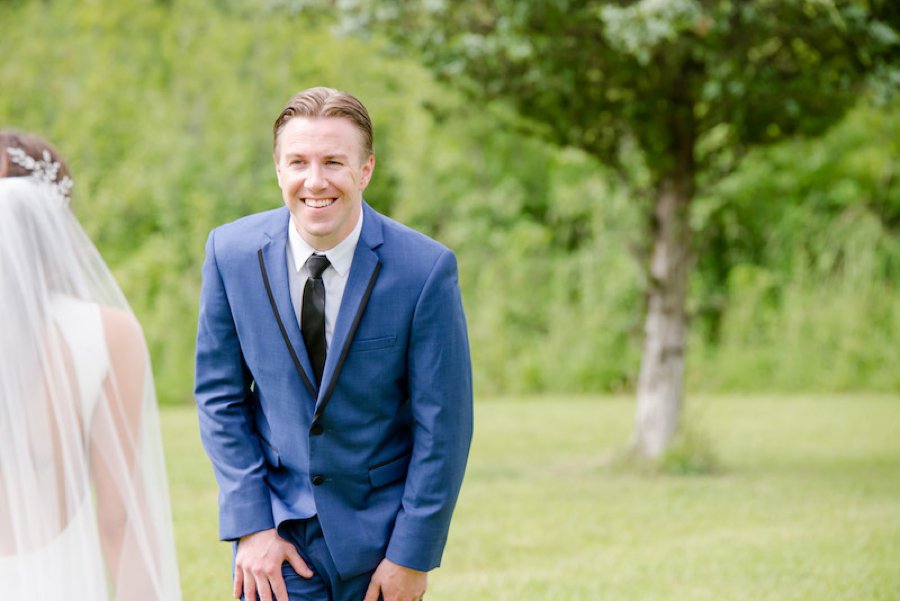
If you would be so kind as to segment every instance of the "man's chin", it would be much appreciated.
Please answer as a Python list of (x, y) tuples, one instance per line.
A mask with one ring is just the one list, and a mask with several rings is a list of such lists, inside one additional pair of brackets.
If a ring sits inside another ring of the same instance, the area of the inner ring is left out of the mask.
[(327, 250), (338, 244), (343, 238), (331, 223), (310, 223), (309, 220), (301, 220), (298, 231), (303, 239), (317, 250)]

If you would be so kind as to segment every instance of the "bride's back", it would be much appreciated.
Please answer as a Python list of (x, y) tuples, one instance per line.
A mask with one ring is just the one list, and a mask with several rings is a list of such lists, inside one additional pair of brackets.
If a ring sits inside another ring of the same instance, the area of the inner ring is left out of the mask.
[(0, 178), (0, 576), (5, 596), (51, 600), (180, 600), (157, 412), (146, 347), (141, 331), (108, 270), (72, 214), (46, 186), (27, 177)]
[[(91, 418), (109, 366), (99, 309), (95, 304), (59, 295), (50, 299), (46, 321), (31, 341), (20, 340), (19, 345), (29, 351), (6, 356), (0, 387), (4, 408), (0, 448), (5, 494), (0, 497), (0, 555), (32, 552), (56, 538), (63, 532), (77, 512), (86, 510), (90, 478), (89, 441)], [(14, 522), (13, 515), (26, 515), (28, 519)]]

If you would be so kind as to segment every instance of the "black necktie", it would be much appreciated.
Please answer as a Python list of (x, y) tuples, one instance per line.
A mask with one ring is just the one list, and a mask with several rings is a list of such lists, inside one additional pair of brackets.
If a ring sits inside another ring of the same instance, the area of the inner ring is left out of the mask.
[(309, 357), (311, 361), (317, 384), (321, 383), (326, 357), (325, 318), (325, 289), (322, 274), (330, 264), (326, 256), (313, 254), (309, 258), (306, 263), (309, 275), (304, 287), (301, 314), (301, 330)]

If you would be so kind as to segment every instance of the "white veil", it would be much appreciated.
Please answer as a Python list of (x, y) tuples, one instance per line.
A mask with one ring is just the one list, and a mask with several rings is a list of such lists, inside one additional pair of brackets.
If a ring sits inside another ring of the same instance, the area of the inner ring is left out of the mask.
[(3, 598), (55, 600), (177, 601), (181, 599), (157, 408), (147, 350), (138, 324), (107, 267), (69, 209), (62, 203), (52, 187), (31, 177), (0, 178), (0, 588)]

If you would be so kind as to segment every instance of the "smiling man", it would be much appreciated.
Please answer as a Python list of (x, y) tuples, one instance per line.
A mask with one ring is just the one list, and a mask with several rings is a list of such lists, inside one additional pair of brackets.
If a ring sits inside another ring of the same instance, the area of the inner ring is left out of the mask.
[(234, 597), (266, 601), (419, 601), (426, 591), (428, 571), (439, 565), (466, 464), (472, 433), (471, 365), (455, 257), (448, 248), (374, 211), (361, 198), (375, 171), (372, 125), (366, 108), (352, 95), (319, 86), (296, 94), (276, 119), (273, 132), (275, 168), (285, 207), (239, 219), (212, 231), (207, 242), (198, 327), (195, 393), (199, 411), (201, 435), (219, 484), (220, 538), (234, 542)]
[(355, 126), (353, 121), (339, 117), (293, 117), (283, 123), (279, 134), (277, 129), (274, 155), (278, 179), (285, 203), (290, 211), (294, 225), (301, 238), (318, 251), (325, 251), (336, 246), (350, 235), (359, 221), (362, 209), (362, 193), (372, 176), (375, 160), (367, 133)]

